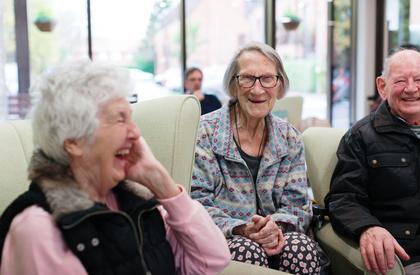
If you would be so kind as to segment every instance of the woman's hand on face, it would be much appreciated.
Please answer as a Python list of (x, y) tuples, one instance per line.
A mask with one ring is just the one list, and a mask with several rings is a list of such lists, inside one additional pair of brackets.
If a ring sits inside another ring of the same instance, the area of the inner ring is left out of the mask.
[(170, 198), (180, 193), (180, 189), (179, 189), (163, 166), (154, 156), (142, 135), (139, 139), (133, 142), (133, 146), (127, 158), (126, 175), (127, 179), (140, 183), (147, 187), (158, 198)]

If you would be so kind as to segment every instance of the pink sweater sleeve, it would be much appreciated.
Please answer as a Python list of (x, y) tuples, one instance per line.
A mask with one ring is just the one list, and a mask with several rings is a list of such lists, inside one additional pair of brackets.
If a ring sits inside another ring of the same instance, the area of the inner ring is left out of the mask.
[(169, 199), (159, 200), (162, 206), (158, 207), (165, 221), (167, 230), (167, 238), (171, 245), (175, 258), (175, 262), (180, 274), (216, 274), (223, 270), (226, 265), (230, 262), (230, 254), (225, 237), (220, 230), (214, 223), (202, 205), (198, 202), (191, 199), (181, 186), (182, 192), (178, 195)]
[(15, 217), (12, 222), (4, 244), (0, 269), (0, 275), (7, 275), (25, 274), (44, 275), (68, 275), (72, 274), (83, 275), (87, 273), (80, 261), (67, 247), (62, 238), (61, 233), (55, 225), (54, 221), (51, 215), (41, 208), (37, 206), (31, 206)]
[[(80, 261), (68, 248), (62, 238), (61, 233), (55, 224), (51, 215), (38, 206), (31, 206), (14, 218), (4, 244), (0, 269), (0, 275), (31, 274), (53, 275), (57, 274), (70, 275), (88, 275)], [(181, 274), (217, 274), (230, 262), (230, 254), (224, 237), (220, 230), (216, 227), (204, 208), (198, 202), (191, 200), (184, 190), (178, 196), (169, 199), (160, 201), (162, 205), (159, 209), (165, 221), (167, 232), (167, 238), (171, 245), (175, 256), (176, 266)]]

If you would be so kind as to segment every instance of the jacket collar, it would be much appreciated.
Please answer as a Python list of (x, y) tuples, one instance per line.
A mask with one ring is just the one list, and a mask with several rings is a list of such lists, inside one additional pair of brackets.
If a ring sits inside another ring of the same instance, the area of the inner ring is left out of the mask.
[(391, 113), (389, 105), (387, 101), (384, 101), (375, 112), (373, 115), (373, 126), (377, 131), (382, 133), (391, 132), (405, 133), (406, 134), (414, 135), (409, 127), (409, 125), (401, 119), (397, 118), (396, 116)]
[[(225, 157), (225, 158), (240, 162), (243, 161), (240, 155), (238, 148), (233, 139), (233, 129), (231, 123), (230, 109), (233, 104), (225, 104), (218, 112), (212, 113), (216, 116), (215, 120), (215, 128), (212, 143), (214, 153)], [(280, 161), (283, 156), (288, 154), (288, 144), (286, 134), (288, 130), (287, 127), (287, 123), (275, 123), (276, 119), (270, 112), (266, 118), (266, 124), (268, 131), (268, 140), (263, 153), (263, 159), (270, 164), (276, 162)]]
[[(86, 192), (83, 191), (72, 177), (71, 172), (68, 166), (64, 166), (48, 157), (42, 150), (39, 149), (34, 151), (29, 166), (29, 179), (38, 185), (44, 195), (51, 210), (52, 215), (56, 220), (63, 216), (74, 212), (86, 210), (93, 207), (97, 202), (93, 201)], [(117, 194), (121, 194), (121, 190), (125, 190), (134, 195), (145, 199), (149, 199), (154, 195), (145, 187), (137, 183), (129, 181), (123, 181), (114, 188)]]

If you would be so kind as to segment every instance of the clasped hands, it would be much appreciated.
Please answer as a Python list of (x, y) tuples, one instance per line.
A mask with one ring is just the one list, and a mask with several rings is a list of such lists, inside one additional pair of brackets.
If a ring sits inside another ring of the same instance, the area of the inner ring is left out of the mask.
[(284, 239), (282, 230), (278, 226), (273, 220), (271, 216), (267, 216), (265, 217), (257, 215), (254, 215), (251, 220), (251, 223), (244, 225), (238, 227), (240, 228), (237, 232), (238, 234), (250, 239), (260, 244), (268, 256), (276, 255), (280, 253), (284, 245)]
[(405, 251), (398, 243), (392, 235), (384, 228), (378, 226), (374, 226), (365, 230), (362, 234), (359, 241), (360, 245), (360, 249), (363, 261), (365, 265), (366, 269), (377, 274), (386, 274), (386, 272), (394, 267), (395, 263), (395, 254), (405, 261), (409, 260), (410, 258), (408, 254)]

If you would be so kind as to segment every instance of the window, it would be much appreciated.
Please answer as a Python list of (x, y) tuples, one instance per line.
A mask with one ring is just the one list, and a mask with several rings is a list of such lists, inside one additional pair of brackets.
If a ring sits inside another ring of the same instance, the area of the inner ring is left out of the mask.
[(233, 0), (228, 1), (220, 0), (186, 0), (186, 35), (187, 67), (194, 66), (201, 68), (204, 74), (203, 83), (203, 88), (205, 92), (215, 94), (222, 101), (229, 99), (222, 89), (222, 82), (224, 73), (228, 63), (239, 48), (252, 41), (264, 42), (264, 0), (241, 1)]
[(325, 0), (276, 0), (276, 48), (283, 60), (285, 68), (290, 81), (290, 88), (287, 95), (299, 95), (304, 97), (303, 117), (309, 117), (313, 116), (323, 119), (327, 119), (327, 89), (326, 84), (327, 48), (327, 5)]

